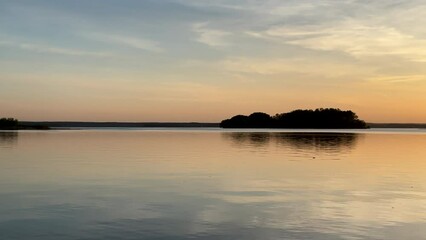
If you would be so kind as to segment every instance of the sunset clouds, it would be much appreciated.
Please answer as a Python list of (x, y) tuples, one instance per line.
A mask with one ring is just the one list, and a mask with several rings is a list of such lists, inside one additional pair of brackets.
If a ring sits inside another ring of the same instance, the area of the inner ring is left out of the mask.
[[(121, 1), (105, 0), (82, 1), (48, 0), (32, 1), (0, 1), (0, 108), (3, 114), (31, 120), (115, 120), (148, 121), (217, 121), (235, 113), (262, 111), (272, 114), (297, 108), (324, 107), (337, 107), (354, 110), (366, 121), (393, 122), (426, 122), (426, 55), (425, 4), (420, 0), (399, 1), (395, 0), (366, 1), (362, 0), (285, 0), (236, 0), (226, 1), (182, 0), (146, 1), (126, 0)], [(398, 112), (389, 107), (396, 104), (405, 111)], [(415, 99), (417, 108), (411, 108)], [(93, 112), (89, 119), (87, 111)], [(89, 85), (91, 94), (86, 94)]]

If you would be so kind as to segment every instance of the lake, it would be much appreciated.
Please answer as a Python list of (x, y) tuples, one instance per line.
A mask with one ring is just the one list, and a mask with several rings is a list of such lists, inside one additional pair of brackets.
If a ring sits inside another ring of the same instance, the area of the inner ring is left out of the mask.
[(426, 239), (426, 130), (381, 129), (345, 131), (294, 130), (288, 131), (197, 129), (173, 129), (101, 130), (84, 130), (0, 132), (0, 239), (10, 240), (17, 239), (79, 239), (83, 240), (112, 239), (322, 239), (332, 240), (339, 239)]

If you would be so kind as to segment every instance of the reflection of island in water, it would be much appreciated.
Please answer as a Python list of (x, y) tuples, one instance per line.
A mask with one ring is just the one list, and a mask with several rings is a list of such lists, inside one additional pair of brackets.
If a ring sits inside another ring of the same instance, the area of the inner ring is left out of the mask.
[(0, 132), (0, 147), (2, 146), (16, 144), (18, 137), (18, 132)]
[(338, 152), (350, 150), (355, 147), (360, 134), (350, 133), (291, 133), (259, 132), (234, 132), (232, 133), (223, 133), (224, 137), (232, 141), (239, 146), (243, 146), (245, 145), (262, 147), (271, 144), (276, 144), (281, 147), (288, 147), (294, 150), (314, 150), (328, 152)]

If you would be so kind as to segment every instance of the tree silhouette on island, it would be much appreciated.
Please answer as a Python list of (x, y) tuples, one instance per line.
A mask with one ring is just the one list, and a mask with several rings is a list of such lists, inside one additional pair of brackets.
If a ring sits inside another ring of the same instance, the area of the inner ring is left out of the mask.
[(220, 123), (220, 127), (225, 128), (295, 128), (302, 129), (300, 128), (321, 129), (364, 129), (368, 127), (365, 121), (359, 119), (355, 113), (351, 111), (343, 111), (339, 109), (331, 108), (321, 108), (313, 110), (297, 110), (287, 113), (276, 114), (274, 117), (262, 112), (255, 112), (248, 116), (242, 115), (237, 115), (229, 119), (224, 120)]
[(0, 118), (0, 129), (5, 130), (13, 130), (18, 129), (19, 123), (18, 125), (18, 120), (13, 118)]
[(46, 130), (50, 129), (49, 127), (40, 125), (34, 125), (32, 126), (20, 124), (18, 120), (14, 118), (0, 118), (0, 130)]

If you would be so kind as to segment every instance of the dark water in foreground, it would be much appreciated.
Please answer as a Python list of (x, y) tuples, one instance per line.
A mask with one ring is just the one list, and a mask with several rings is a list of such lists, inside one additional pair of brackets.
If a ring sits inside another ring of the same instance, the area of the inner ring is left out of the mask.
[(342, 133), (338, 131), (331, 133), (230, 132), (193, 130), (179, 131), (164, 130), (148, 131), (89, 131), (0, 132), (0, 239), (194, 239), (417, 239), (426, 239), (426, 133), (394, 131)]

